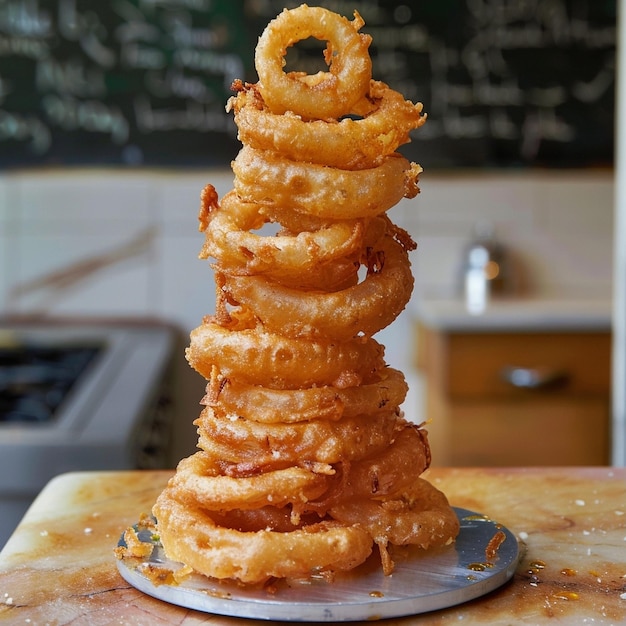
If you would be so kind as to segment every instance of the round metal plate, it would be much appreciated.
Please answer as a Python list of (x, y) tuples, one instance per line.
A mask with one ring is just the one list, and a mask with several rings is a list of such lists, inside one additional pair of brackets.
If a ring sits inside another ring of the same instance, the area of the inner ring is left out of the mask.
[[(395, 569), (391, 576), (382, 574), (378, 553), (374, 554), (368, 561), (350, 573), (337, 575), (331, 583), (321, 579), (302, 581), (280, 581), (270, 589), (253, 587), (248, 588), (195, 575), (187, 577), (178, 585), (161, 584), (157, 586), (141, 571), (150, 565), (175, 571), (181, 565), (167, 559), (158, 541), (147, 532), (139, 538), (154, 544), (151, 556), (141, 561), (118, 560), (118, 569), (126, 581), (142, 592), (175, 605), (208, 613), (237, 617), (298, 622), (328, 622), (372, 620), (412, 615), (449, 607), (477, 598), (501, 586), (513, 576), (520, 557), (519, 545), (516, 538), (508, 529), (480, 514), (464, 509), (455, 508), (461, 527), (456, 542), (445, 548), (426, 551), (409, 548), (394, 553)], [(486, 550), (489, 543), (497, 532), (503, 532), (505, 537), (494, 558), (488, 558)], [(122, 538), (118, 545), (125, 545)]]

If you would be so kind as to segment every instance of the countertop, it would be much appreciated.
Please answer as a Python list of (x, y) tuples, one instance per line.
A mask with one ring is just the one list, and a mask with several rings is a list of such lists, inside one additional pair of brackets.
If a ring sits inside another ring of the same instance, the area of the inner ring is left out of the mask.
[[(479, 512), (508, 527), (521, 541), (524, 551), (513, 580), (486, 596), (448, 609), (403, 619), (383, 620), (384, 624), (584, 624), (622, 624), (626, 622), (626, 468), (536, 468), (492, 469), (432, 468), (424, 476), (446, 492), (453, 505)], [(119, 575), (112, 551), (124, 529), (149, 510), (172, 472), (166, 471), (138, 471), (134, 472), (87, 472), (64, 474), (52, 480), (39, 495), (0, 554), (0, 622), (15, 624), (88, 624), (92, 626), (115, 624), (178, 624), (186, 626), (205, 624), (239, 626), (269, 622), (217, 616), (181, 609), (150, 597), (134, 589)]]
[(612, 302), (610, 298), (537, 297), (533, 298), (494, 298), (489, 301), (483, 313), (470, 315), (462, 299), (439, 299), (415, 297), (414, 316), (424, 325), (438, 330), (450, 332), (531, 331), (536, 332), (575, 331), (602, 332), (611, 330)]

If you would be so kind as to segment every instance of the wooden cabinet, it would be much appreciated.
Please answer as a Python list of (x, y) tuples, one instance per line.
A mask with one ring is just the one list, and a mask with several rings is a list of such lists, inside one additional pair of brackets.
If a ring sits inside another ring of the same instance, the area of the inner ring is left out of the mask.
[(522, 332), (444, 331), (418, 326), (418, 366), (425, 376), (426, 401), (425, 406), (434, 464), (455, 466), (602, 465), (609, 462), (611, 336), (609, 332)]

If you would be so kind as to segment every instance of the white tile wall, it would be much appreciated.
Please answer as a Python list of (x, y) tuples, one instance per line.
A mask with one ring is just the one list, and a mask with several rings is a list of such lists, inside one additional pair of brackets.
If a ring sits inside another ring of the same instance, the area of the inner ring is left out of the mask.
[(464, 248), (471, 239), (475, 224), (489, 221), (495, 229), (497, 238), (506, 248), (525, 276), (532, 295), (608, 297), (611, 291), (613, 227), (613, 173), (608, 171), (583, 171), (524, 171), (452, 175), (433, 173), (422, 177), (422, 192), (415, 202), (415, 210), (406, 211), (408, 227), (420, 245), (413, 258), (417, 279), (417, 294), (436, 297), (451, 297), (458, 291), (458, 273), (462, 262)]
[[(539, 285), (550, 290), (551, 284), (559, 282), (565, 292), (580, 290), (593, 296), (607, 294), (611, 292), (614, 207), (614, 189), (602, 176), (578, 177), (569, 173), (558, 178), (541, 180), (538, 186), (541, 201), (536, 211), (537, 257), (542, 259), (550, 271), (545, 281)], [(547, 254), (539, 256), (544, 249)], [(537, 268), (539, 277), (541, 268)]]
[(208, 182), (215, 186), (220, 197), (232, 188), (232, 174), (227, 171), (210, 171), (197, 174), (161, 173), (154, 182), (154, 201), (158, 209), (157, 221), (161, 235), (161, 244), (158, 265), (154, 270), (155, 309), (166, 319), (175, 321), (187, 332), (200, 324), (202, 316), (213, 312), (215, 300), (213, 276), (209, 261), (197, 259), (203, 243), (203, 236), (198, 230), (198, 215), (201, 191)]
[(0, 314), (11, 314), (155, 316), (168, 319), (187, 329), (196, 325), (202, 314), (212, 310), (214, 298), (209, 265), (196, 260), (203, 238), (196, 228), (200, 192), (205, 183), (215, 178), (223, 191), (229, 176), (221, 172), (179, 176), (171, 173), (151, 172), (136, 174), (111, 170), (64, 170), (53, 172), (23, 172), (0, 177), (0, 241), (2, 248), (0, 279)]

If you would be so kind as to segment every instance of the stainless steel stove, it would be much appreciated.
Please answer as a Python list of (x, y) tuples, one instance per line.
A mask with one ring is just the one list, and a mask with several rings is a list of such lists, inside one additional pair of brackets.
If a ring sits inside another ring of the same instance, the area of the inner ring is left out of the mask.
[(21, 323), (0, 323), (0, 547), (4, 544), (35, 496), (52, 477), (65, 472), (89, 470), (155, 469), (168, 467), (173, 413), (171, 402), (171, 366), (176, 334), (170, 327), (161, 324)]

